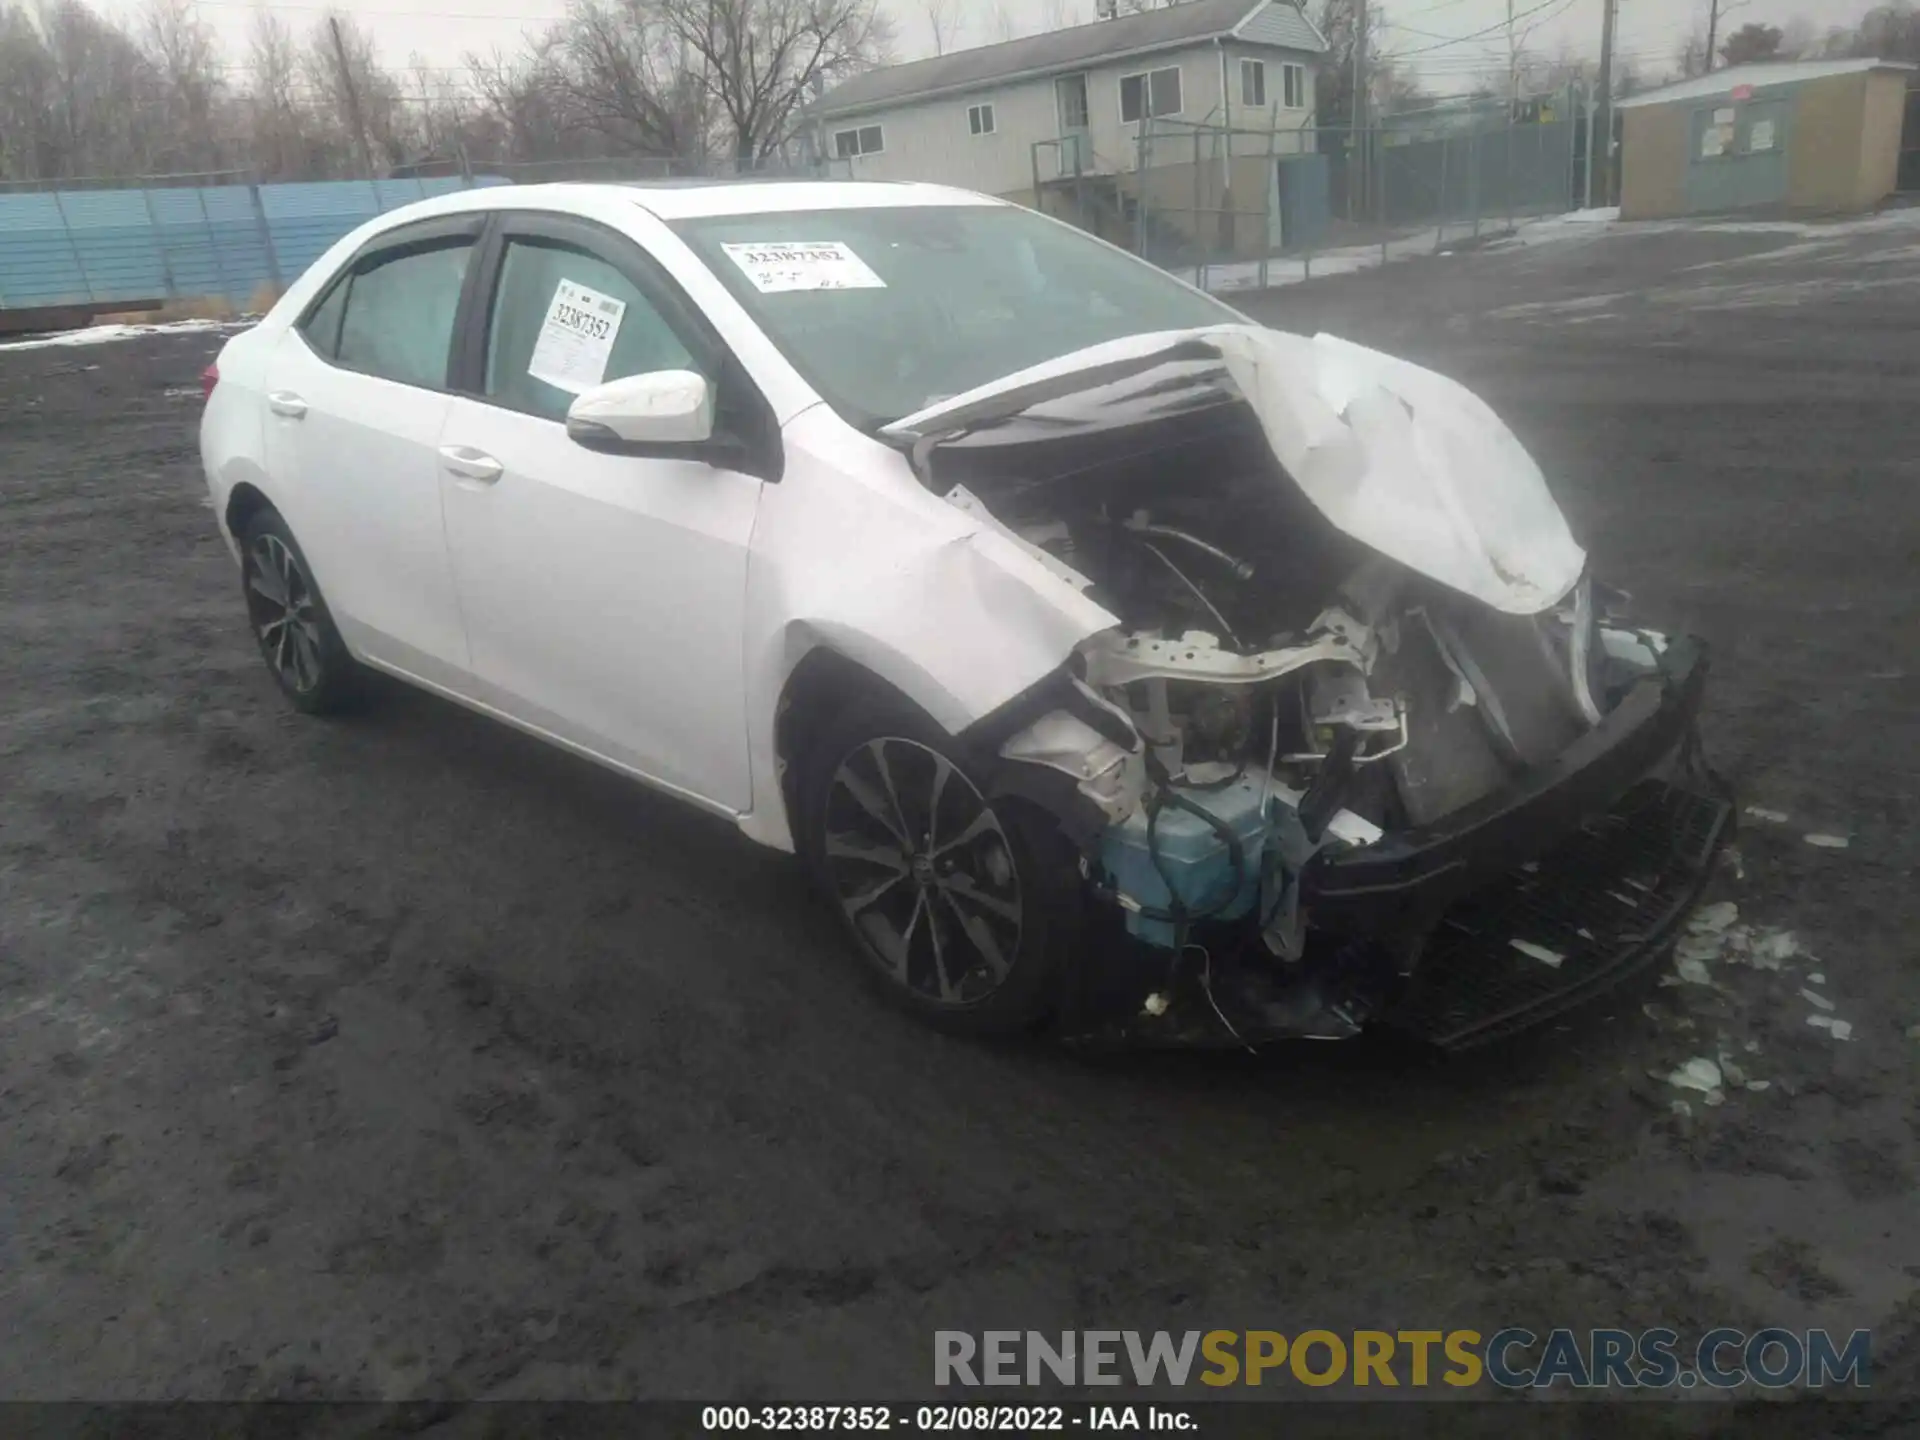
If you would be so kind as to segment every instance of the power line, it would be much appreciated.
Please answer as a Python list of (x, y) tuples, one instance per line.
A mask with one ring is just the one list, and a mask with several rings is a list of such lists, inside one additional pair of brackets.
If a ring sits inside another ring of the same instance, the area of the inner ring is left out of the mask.
[(1542, 2), (1513, 16), (1511, 22), (1503, 21), (1475, 32), (1409, 51), (1400, 52), (1389, 58), (1396, 60), (1405, 60), (1455, 45), (1467, 43), (1506, 31), (1514, 23), (1550, 9), (1555, 9), (1554, 19), (1571, 7), (1575, 0), (1542, 0)]

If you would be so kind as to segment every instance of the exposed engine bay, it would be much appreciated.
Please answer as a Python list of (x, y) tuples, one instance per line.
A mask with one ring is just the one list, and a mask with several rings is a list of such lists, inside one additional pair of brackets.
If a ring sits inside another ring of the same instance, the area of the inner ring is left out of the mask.
[[(1581, 575), (1557, 601), (1529, 614), (1504, 610), (1411, 568), (1339, 529), (1279, 461), (1270, 425), (1220, 364), (1194, 357), (927, 437), (915, 454), (922, 480), (952, 504), (1017, 540), (1057, 576), (1117, 617), (1121, 625), (1082, 644), (1069, 669), (1078, 699), (1006, 739), (999, 753), (1014, 769), (1039, 764), (1074, 782), (1089, 885), (1118, 911), (1132, 940), (1167, 955), (1172, 977), (1198, 959), (1207, 1006), (1239, 1038), (1213, 987), (1214, 961), (1226, 950), (1253, 955), (1265, 997), (1254, 1004), (1275, 1032), (1334, 1037), (1357, 1031), (1376, 991), (1343, 993), (1309, 968), (1308, 929), (1383, 933), (1402, 979), (1474, 866), (1410, 885), (1388, 905), (1315, 905), (1316, 870), (1368, 851), (1399, 852), (1534, 783), (1598, 732), (1638, 683), (1659, 676), (1668, 642), (1616, 619), (1619, 598)], [(1149, 1018), (1171, 1005), (1172, 983), (1146, 997)]]

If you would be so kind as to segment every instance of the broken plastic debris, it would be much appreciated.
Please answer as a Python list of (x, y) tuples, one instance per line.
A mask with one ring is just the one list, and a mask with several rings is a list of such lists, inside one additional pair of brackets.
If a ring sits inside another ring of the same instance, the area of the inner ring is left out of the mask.
[(1695, 914), (1689, 923), (1688, 929), (1695, 934), (1715, 933), (1723, 931), (1738, 918), (1739, 911), (1736, 902), (1722, 901), (1704, 907)]
[(1830, 1012), (1835, 1008), (1833, 1002), (1827, 998), (1809, 989), (1803, 987), (1799, 992), (1806, 1000), (1820, 1010)]
[(1715, 1061), (1706, 1057), (1696, 1057), (1687, 1061), (1667, 1077), (1667, 1083), (1676, 1088), (1698, 1091), (1704, 1094), (1711, 1094), (1718, 1091), (1722, 1083), (1721, 1071)]
[(1169, 1007), (1169, 1001), (1166, 995), (1158, 991), (1149, 995), (1144, 1002), (1143, 1010), (1146, 1015), (1156, 1017), (1163, 1016)]
[(1799, 952), (1799, 945), (1792, 933), (1785, 931), (1772, 931), (1763, 935), (1750, 946), (1754, 963), (1762, 968), (1776, 969), (1781, 961), (1791, 958)]
[(1691, 1117), (1692, 1111), (1690, 1104), (1685, 1099), (1675, 1099), (1670, 1102), (1670, 1113), (1677, 1117), (1686, 1118)]
[(1822, 972), (1815, 972), (1808, 975), (1808, 983), (1815, 985), (1822, 985), (1826, 983), (1826, 978)]
[(1850, 842), (1847, 837), (1827, 834), (1809, 834), (1804, 836), (1806, 843), (1820, 848), (1837, 849), (1848, 849)]
[(1675, 971), (1681, 982), (1698, 985), (1709, 985), (1713, 982), (1704, 961), (1694, 956), (1683, 956), (1677, 960)]
[(1807, 1023), (1811, 1026), (1828, 1030), (1835, 1040), (1844, 1041), (1850, 1039), (1852, 1027), (1850, 1023), (1822, 1013), (1818, 1013), (1807, 1016)]
[(1751, 1092), (1764, 1092), (1770, 1088), (1772, 1082), (1765, 1080), (1748, 1080), (1745, 1084), (1745, 1088)]
[(1725, 1083), (1731, 1086), (1739, 1086), (1744, 1085), (1746, 1078), (1745, 1074), (1735, 1062), (1723, 1055), (1719, 1063), (1722, 1076)]
[(1743, 812), (1747, 817), (1769, 823), (1782, 824), (1787, 823), (1791, 817), (1786, 813), (1758, 806), (1747, 806)]
[(1552, 968), (1559, 968), (1565, 959), (1564, 955), (1528, 941), (1517, 939), (1510, 939), (1509, 944), (1511, 948)]

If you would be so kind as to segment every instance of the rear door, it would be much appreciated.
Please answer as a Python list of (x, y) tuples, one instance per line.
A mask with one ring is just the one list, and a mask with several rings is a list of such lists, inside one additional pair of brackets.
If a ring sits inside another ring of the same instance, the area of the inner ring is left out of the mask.
[(279, 500), (348, 644), (366, 659), (448, 688), (464, 691), (469, 657), (446, 543), (438, 448), (451, 401), (449, 378), (453, 340), (483, 218), (463, 216), (408, 226), (381, 236), (360, 253), (282, 339), (266, 370), (267, 453)]
[[(636, 242), (605, 227), (567, 217), (504, 211), (488, 243), (483, 290), (464, 343), (460, 395), (452, 401), (439, 452), (448, 531), (478, 697), (518, 720), (724, 811), (744, 811), (750, 800), (745, 737), (743, 630), (748, 552), (762, 484), (778, 472), (779, 438), (772, 411), (704, 318)], [(661, 370), (698, 370), (716, 387), (716, 430), (745, 438), (739, 469), (662, 452), (645, 456), (592, 450), (568, 438), (564, 418), (575, 395), (601, 381)], [(550, 344), (558, 304), (591, 313), (604, 345), (557, 368)]]

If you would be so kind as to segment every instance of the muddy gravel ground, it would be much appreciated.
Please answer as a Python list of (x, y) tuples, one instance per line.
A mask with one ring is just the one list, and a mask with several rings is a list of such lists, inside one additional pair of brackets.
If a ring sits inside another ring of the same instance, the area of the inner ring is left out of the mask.
[[(1328, 328), (1438, 366), (1482, 390), (1532, 445), (1602, 570), (1651, 616), (1717, 643), (1708, 746), (1751, 814), (1710, 898), (1737, 903), (1736, 943), (1705, 961), (1707, 985), (1647, 983), (1528, 1039), (1448, 1063), (1373, 1045), (1099, 1060), (941, 1039), (896, 1016), (862, 987), (792, 864), (712, 821), (433, 699), (388, 687), (362, 716), (316, 723), (282, 705), (254, 649), (196, 465), (197, 378), (217, 335), (0, 353), (0, 1398), (897, 1397), (926, 1395), (936, 1328), (1231, 1328), (1874, 1327), (1876, 1394), (1918, 1395), (1920, 970), (1920, 227), (1897, 218), (1860, 229), (1584, 230), (1241, 300), (1272, 324)], [(1745, 1426), (1722, 1405), (1639, 1408), (1635, 1428)], [(1718, 1105), (1664, 1078), (1692, 1057), (1732, 1060)], [(1889, 1432), (1887, 1412), (1826, 1412), (1803, 1433)]]

